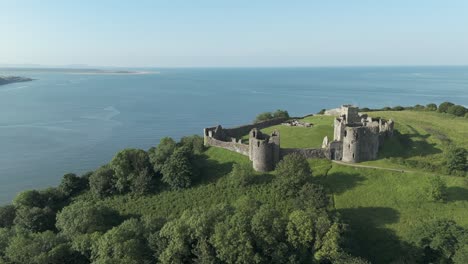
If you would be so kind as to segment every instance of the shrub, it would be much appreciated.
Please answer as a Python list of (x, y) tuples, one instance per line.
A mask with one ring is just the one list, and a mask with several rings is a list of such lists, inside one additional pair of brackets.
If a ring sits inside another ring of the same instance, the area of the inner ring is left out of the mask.
[(447, 193), (447, 187), (445, 183), (442, 179), (442, 178), (438, 176), (429, 179), (429, 185), (428, 192), (427, 194), (430, 201), (437, 201), (442, 202), (446, 199)]
[(290, 117), (288, 111), (284, 110), (281, 110), (279, 109), (277, 110), (272, 114), (273, 118), (288, 118)]
[(323, 114), (321, 115), (325, 114), (326, 110), (327, 109), (322, 109), (316, 114)]
[(438, 108), (438, 112), (443, 113), (447, 113), (449, 107), (454, 105), (453, 103), (449, 102), (444, 102), (440, 104)]
[(258, 114), (255, 120), (255, 122), (260, 122), (268, 120), (273, 119), (273, 116), (271, 112), (266, 112)]
[(401, 106), (396, 106), (391, 109), (394, 111), (401, 111), (405, 110), (405, 108)]
[(457, 172), (463, 172), (467, 171), (468, 167), (467, 158), (468, 151), (467, 150), (463, 148), (451, 147), (448, 151), (446, 155), (446, 162), (448, 171), (452, 174)]
[(447, 109), (447, 113), (452, 114), (456, 116), (458, 116), (463, 117), (467, 111), (468, 110), (464, 107), (460, 105), (452, 105)]
[(437, 105), (433, 103), (429, 103), (431, 104), (427, 104), (425, 109), (429, 111), (436, 111), (437, 109)]

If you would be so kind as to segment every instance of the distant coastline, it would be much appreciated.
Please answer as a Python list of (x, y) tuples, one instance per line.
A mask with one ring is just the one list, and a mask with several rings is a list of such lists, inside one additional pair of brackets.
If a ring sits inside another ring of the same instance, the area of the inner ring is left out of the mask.
[(4, 85), (13, 83), (22, 82), (27, 82), (35, 80), (33, 79), (24, 77), (14, 76), (0, 76), (0, 85)]

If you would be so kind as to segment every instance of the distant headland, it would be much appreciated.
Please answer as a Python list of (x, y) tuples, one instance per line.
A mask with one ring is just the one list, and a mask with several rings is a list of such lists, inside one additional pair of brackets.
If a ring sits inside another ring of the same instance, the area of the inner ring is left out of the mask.
[(12, 83), (20, 82), (24, 82), (33, 81), (34, 79), (24, 77), (14, 76), (0, 76), (0, 85), (4, 85)]

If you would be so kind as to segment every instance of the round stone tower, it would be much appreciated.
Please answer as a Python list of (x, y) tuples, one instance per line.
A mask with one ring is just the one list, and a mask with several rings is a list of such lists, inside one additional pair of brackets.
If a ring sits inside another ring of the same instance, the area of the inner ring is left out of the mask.
[(253, 167), (256, 171), (265, 172), (273, 170), (279, 160), (280, 152), (280, 140), (278, 131), (274, 131), (271, 136), (265, 135), (255, 128), (250, 131), (249, 136), (249, 157), (253, 164)]
[(360, 150), (359, 134), (360, 127), (353, 127), (347, 126), (344, 131), (343, 140), (343, 152), (342, 161), (347, 162), (356, 163), (354, 162), (359, 162), (360, 158), (359, 156)]

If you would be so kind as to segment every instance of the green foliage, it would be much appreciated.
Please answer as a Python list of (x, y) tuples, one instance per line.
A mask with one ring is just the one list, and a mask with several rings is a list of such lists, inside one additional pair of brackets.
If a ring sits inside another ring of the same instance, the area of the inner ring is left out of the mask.
[(278, 176), (277, 182), (277, 186), (281, 193), (288, 196), (292, 196), (293, 194), (297, 193), (311, 175), (310, 167), (306, 159), (301, 155), (295, 153), (287, 155), (277, 164), (276, 168), (276, 172)]
[(153, 179), (154, 173), (148, 155), (144, 150), (136, 149), (125, 149), (116, 154), (110, 163), (110, 166), (114, 171), (116, 179), (116, 188), (121, 194), (130, 191), (139, 194), (149, 193), (153, 186)]
[(437, 201), (442, 202), (446, 200), (447, 194), (447, 188), (446, 184), (442, 179), (441, 177), (437, 176), (435, 177), (431, 177), (429, 180), (429, 185), (427, 193), (429, 201)]
[(26, 190), (28, 191), (19, 192), (21, 193), (17, 194), (13, 201), (13, 205), (18, 208), (19, 207), (43, 207), (43, 205), (42, 196), (40, 192), (36, 190)]
[(326, 110), (327, 109), (321, 109), (317, 114), (321, 115), (325, 114)]
[(295, 210), (297, 211), (292, 212), (289, 217), (289, 221), (287, 225), (287, 238), (290, 243), (294, 246), (298, 248), (306, 248), (311, 245), (314, 239), (314, 224), (310, 214), (304, 211), (300, 210)]
[(91, 175), (89, 178), (89, 182), (90, 190), (94, 197), (98, 198), (102, 198), (107, 197), (113, 195), (117, 193), (116, 184), (117, 180), (115, 176), (114, 171), (109, 165), (104, 165), (106, 166), (102, 166), (93, 173)]
[[(8, 246), (10, 242), (10, 241), (15, 235), (15, 233), (13, 229), (5, 228), (0, 228), (0, 260), (1, 260), (1, 257), (4, 256), (5, 250)], [(2, 262), (0, 261), (0, 262), (1, 264)]]
[(194, 136), (186, 136), (181, 138), (180, 143), (181, 146), (186, 147), (194, 154), (197, 155), (202, 154), (205, 150), (204, 141), (203, 137), (196, 135), (192, 135)]
[(85, 189), (87, 188), (87, 180), (84, 178), (78, 177), (76, 174), (70, 173), (64, 175), (60, 184), (58, 188), (65, 196), (73, 196), (79, 193)]
[(290, 117), (288, 111), (284, 110), (281, 110), (280, 109), (276, 110), (276, 111), (272, 113), (273, 118), (288, 118)]
[(424, 263), (451, 263), (451, 261), (456, 260), (457, 262), (461, 261), (460, 257), (464, 255), (466, 256), (466, 245), (468, 245), (468, 231), (465, 229), (459, 226), (452, 220), (439, 220), (426, 223), (421, 225), (413, 231), (411, 239), (421, 250), (422, 257), (421, 262)]
[(432, 103), (430, 103), (426, 105), (425, 109), (429, 111), (437, 111), (437, 109), (438, 109), (436, 104)]
[(279, 109), (274, 112), (265, 112), (258, 114), (255, 120), (255, 124), (256, 123), (273, 119), (278, 118), (288, 118), (290, 117), (288, 111)]
[(458, 147), (450, 147), (446, 155), (446, 162), (448, 171), (452, 174), (456, 174), (458, 172), (466, 172), (468, 168), (468, 162), (467, 158), (468, 152), (466, 149)]
[(449, 108), (450, 107), (454, 105), (453, 103), (449, 102), (444, 102), (440, 104), (437, 111), (441, 113), (447, 113), (447, 112)]
[(76, 202), (64, 208), (57, 216), (57, 228), (65, 235), (70, 238), (84, 234), (90, 234), (95, 232), (99, 232), (103, 233), (120, 222), (120, 216), (116, 211), (104, 206), (95, 204), (91, 202)]
[(447, 110), (447, 113), (451, 114), (456, 116), (463, 117), (468, 110), (463, 106), (459, 105), (452, 105), (454, 106), (450, 106)]
[(22, 228), (28, 230), (32, 232), (42, 232), (48, 230), (55, 230), (55, 213), (48, 207), (43, 208), (33, 207), (19, 207), (16, 212), (16, 216), (14, 222), (17, 227)]
[(235, 163), (232, 168), (232, 170), (229, 176), (229, 178), (230, 182), (233, 187), (245, 187), (251, 184), (255, 181), (255, 173), (251, 165), (252, 164), (241, 164)]
[(393, 111), (401, 111), (405, 110), (405, 108), (401, 106), (396, 106), (391, 109)]
[(327, 208), (329, 204), (329, 196), (328, 198), (325, 190), (322, 185), (320, 185), (309, 183), (305, 183), (297, 193), (297, 198), (295, 199), (295, 203), (298, 208), (311, 210), (314, 209), (320, 209)]
[(57, 235), (50, 231), (48, 231), (41, 233), (32, 233), (19, 234), (11, 239), (9, 246), (5, 249), (5, 258), (13, 263), (47, 264), (78, 263), (83, 263), (81, 257), (72, 251), (64, 238), (59, 235)]
[(110, 230), (101, 237), (93, 248), (92, 253), (92, 257), (93, 263), (99, 264), (112, 263), (130, 264), (151, 263), (151, 257), (149, 249), (144, 236), (145, 232), (143, 224), (138, 219), (130, 219), (125, 221), (120, 225)]
[(14, 219), (16, 215), (16, 211), (14, 206), (12, 205), (7, 205), (3, 206), (0, 206), (0, 228), (10, 228), (13, 224)]
[(273, 116), (271, 112), (264, 112), (259, 114), (256, 116), (255, 123), (273, 119)]
[(176, 149), (173, 153), (165, 163), (161, 171), (163, 176), (162, 179), (163, 182), (169, 185), (172, 190), (179, 190), (184, 188), (188, 188), (191, 184), (194, 173), (193, 169), (194, 167), (191, 161), (191, 154), (189, 149), (185, 147), (181, 147)]
[(176, 148), (177, 144), (176, 143), (172, 138), (168, 137), (163, 137), (160, 141), (159, 145), (157, 147), (153, 147), (149, 149), (148, 153), (150, 160), (151, 163), (155, 172), (159, 172), (161, 171), (164, 164), (169, 158), (172, 154)]

